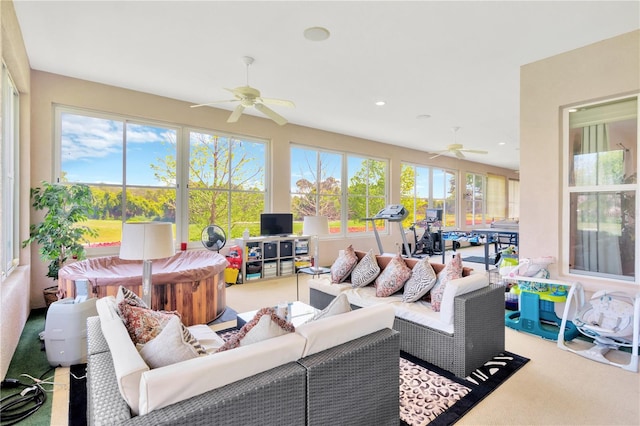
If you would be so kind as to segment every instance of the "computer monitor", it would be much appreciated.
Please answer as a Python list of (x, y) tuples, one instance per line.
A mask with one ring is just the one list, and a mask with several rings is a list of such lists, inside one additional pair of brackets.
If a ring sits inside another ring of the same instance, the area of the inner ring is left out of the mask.
[(429, 207), (426, 211), (426, 219), (428, 223), (439, 222), (443, 221), (442, 220), (442, 214), (443, 210), (441, 209), (429, 209)]

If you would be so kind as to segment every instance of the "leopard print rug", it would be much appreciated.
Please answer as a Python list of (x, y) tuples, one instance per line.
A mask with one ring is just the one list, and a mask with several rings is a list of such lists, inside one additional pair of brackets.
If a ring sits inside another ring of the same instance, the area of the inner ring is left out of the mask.
[(470, 388), (442, 376), (408, 360), (400, 357), (400, 419), (410, 425), (415, 426), (423, 426), (428, 424), (470, 392)]

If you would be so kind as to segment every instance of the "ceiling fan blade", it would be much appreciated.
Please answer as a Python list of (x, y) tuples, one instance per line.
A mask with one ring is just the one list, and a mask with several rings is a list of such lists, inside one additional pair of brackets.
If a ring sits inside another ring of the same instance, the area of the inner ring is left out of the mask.
[(283, 125), (287, 123), (287, 120), (283, 117), (265, 105), (260, 103), (256, 103), (254, 106), (255, 108), (270, 118), (279, 125)]
[(237, 106), (229, 117), (227, 121), (229, 123), (237, 122), (238, 120), (245, 108), (245, 107), (241, 104)]
[(295, 108), (295, 103), (289, 100), (280, 99), (268, 98), (260, 98), (260, 101), (265, 104), (268, 104), (282, 106), (293, 108)]
[(430, 158), (430, 159), (434, 159), (439, 157), (443, 155), (446, 151), (445, 151), (438, 153), (438, 154), (431, 157)]
[(464, 154), (459, 150), (458, 150), (453, 151), (453, 152), (457, 158), (461, 159), (465, 159), (466, 158)]
[(482, 154), (488, 154), (488, 151), (481, 150), (465, 149), (460, 150), (467, 153)]
[(221, 103), (236, 102), (239, 100), (237, 99), (230, 99), (228, 100), (222, 100), (214, 101), (207, 103), (204, 104), (192, 105), (189, 107), (194, 108), (205, 106), (208, 106)]

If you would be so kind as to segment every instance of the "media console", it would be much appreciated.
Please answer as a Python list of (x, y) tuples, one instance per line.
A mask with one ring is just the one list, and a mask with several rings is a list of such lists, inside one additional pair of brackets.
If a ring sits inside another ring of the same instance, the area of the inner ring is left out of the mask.
[(241, 245), (243, 256), (242, 266), (240, 271), (242, 282), (248, 282), (254, 280), (268, 279), (292, 275), (296, 272), (297, 268), (310, 266), (310, 241), (311, 237), (307, 236), (287, 235), (289, 236), (265, 236), (245, 238), (237, 240)]

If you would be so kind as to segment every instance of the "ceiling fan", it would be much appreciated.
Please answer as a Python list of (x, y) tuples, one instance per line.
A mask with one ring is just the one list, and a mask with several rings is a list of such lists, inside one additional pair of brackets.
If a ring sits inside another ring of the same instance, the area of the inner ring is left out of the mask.
[(453, 127), (452, 129), (454, 133), (454, 143), (447, 146), (446, 150), (437, 151), (435, 155), (429, 158), (433, 159), (448, 153), (454, 154), (457, 158), (461, 159), (465, 159), (466, 157), (463, 152), (477, 154), (488, 154), (488, 151), (481, 150), (465, 149), (462, 144), (456, 143), (456, 135), (460, 127)]
[(246, 66), (247, 81), (245, 86), (241, 86), (233, 89), (224, 88), (234, 95), (234, 99), (220, 100), (198, 105), (192, 105), (191, 108), (194, 108), (222, 103), (233, 102), (240, 102), (226, 121), (230, 123), (237, 122), (240, 116), (246, 108), (253, 107), (271, 119), (279, 125), (283, 125), (287, 123), (286, 119), (265, 105), (268, 104), (289, 107), (296, 107), (292, 101), (280, 99), (266, 98), (262, 97), (259, 90), (249, 85), (249, 66), (254, 62), (254, 58), (245, 55), (242, 59)]

